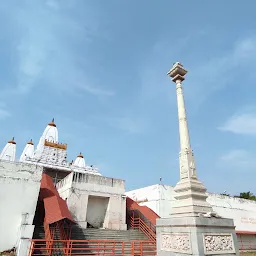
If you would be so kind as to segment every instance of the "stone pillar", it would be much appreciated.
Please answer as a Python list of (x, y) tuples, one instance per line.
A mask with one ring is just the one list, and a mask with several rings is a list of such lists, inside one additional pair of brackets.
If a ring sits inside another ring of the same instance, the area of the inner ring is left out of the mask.
[(185, 76), (187, 72), (180, 63), (176, 62), (168, 74), (176, 84), (177, 101), (178, 109), (179, 130), (180, 140), (180, 152), (179, 156), (180, 166), (180, 180), (177, 184), (174, 190), (177, 194), (174, 198), (178, 199), (176, 205), (173, 206), (173, 215), (194, 216), (198, 216), (198, 214), (204, 214), (208, 212), (212, 212), (212, 208), (206, 200), (207, 196), (206, 193), (206, 189), (202, 183), (197, 179), (196, 169), (194, 156), (191, 148), (190, 141), (186, 112), (184, 97), (183, 92), (182, 83), (185, 79)]
[(214, 213), (211, 206), (206, 200), (207, 198), (206, 189), (202, 183), (198, 180), (193, 152), (191, 148), (184, 98), (183, 94), (182, 83), (185, 79), (186, 71), (181, 64), (177, 62), (168, 73), (176, 85), (179, 124), (180, 144), (180, 152), (179, 156), (180, 164), (180, 179), (175, 187), (174, 191), (177, 192), (175, 196), (176, 200), (172, 208), (171, 218), (157, 219), (156, 227), (157, 245), (157, 255), (160, 256), (194, 255), (198, 256), (205, 255), (239, 255), (237, 240), (233, 219), (225, 219), (218, 216)]

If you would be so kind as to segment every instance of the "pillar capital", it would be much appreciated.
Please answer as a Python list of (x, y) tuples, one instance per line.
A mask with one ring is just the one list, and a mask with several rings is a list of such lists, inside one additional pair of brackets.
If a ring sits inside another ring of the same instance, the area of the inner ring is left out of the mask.
[(185, 81), (185, 75), (187, 74), (187, 70), (185, 70), (182, 64), (178, 62), (176, 62), (167, 74), (167, 75), (171, 77), (173, 82), (178, 83), (180, 81), (181, 83), (184, 79)]

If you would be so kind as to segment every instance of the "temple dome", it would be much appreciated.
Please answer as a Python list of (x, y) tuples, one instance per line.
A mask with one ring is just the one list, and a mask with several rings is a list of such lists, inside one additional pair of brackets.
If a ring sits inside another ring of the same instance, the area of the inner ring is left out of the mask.
[(24, 162), (28, 156), (28, 158), (29, 158), (33, 157), (34, 151), (34, 145), (32, 140), (31, 140), (28, 142), (27, 143), (21, 155), (20, 160), (20, 161)]
[(0, 159), (2, 160), (15, 161), (16, 151), (16, 143), (14, 139), (14, 138), (13, 136), (12, 140), (8, 141), (8, 142), (5, 146), (0, 154)]
[(81, 168), (85, 168), (86, 166), (86, 164), (83, 156), (81, 152), (80, 153), (75, 160), (73, 164), (73, 166), (80, 167)]

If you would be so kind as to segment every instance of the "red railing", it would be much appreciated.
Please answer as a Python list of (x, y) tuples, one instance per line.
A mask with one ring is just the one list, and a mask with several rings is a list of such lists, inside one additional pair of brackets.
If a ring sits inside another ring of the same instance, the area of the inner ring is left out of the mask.
[(241, 251), (256, 251), (256, 235), (250, 234), (237, 234), (237, 237), (239, 249)]
[(101, 240), (103, 241), (95, 240), (54, 240), (50, 249), (46, 247), (50, 245), (47, 240), (31, 240), (31, 247), (29, 253), (30, 256), (38, 256), (36, 255), (44, 256), (48, 256), (60, 254), (64, 256), (77, 256), (81, 255), (85, 256), (90, 255), (100, 255), (111, 256), (115, 255), (124, 256), (133, 256), (156, 255), (156, 246), (154, 241), (139, 241), (125, 242), (121, 241)]
[(50, 229), (49, 224), (48, 225), (45, 221), (44, 223), (45, 239), (47, 240), (45, 240), (46, 242), (45, 247), (47, 251), (48, 255), (51, 255), (52, 251), (51, 248), (53, 244), (53, 240), (52, 240), (54, 236), (54, 235)]
[(135, 229), (137, 229), (144, 233), (148, 238), (148, 239), (152, 241), (156, 241), (156, 233), (155, 226), (140, 213), (134, 210), (128, 212), (129, 224), (130, 228)]

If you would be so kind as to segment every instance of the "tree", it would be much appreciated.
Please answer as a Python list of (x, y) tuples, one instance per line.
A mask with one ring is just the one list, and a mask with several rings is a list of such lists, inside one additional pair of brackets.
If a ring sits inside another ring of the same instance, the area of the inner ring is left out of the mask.
[(225, 196), (230, 196), (230, 194), (228, 194), (224, 192), (224, 193), (219, 194)]
[(256, 196), (252, 193), (249, 191), (247, 192), (241, 192), (239, 196), (235, 196), (237, 197), (250, 200), (255, 200), (256, 202)]

